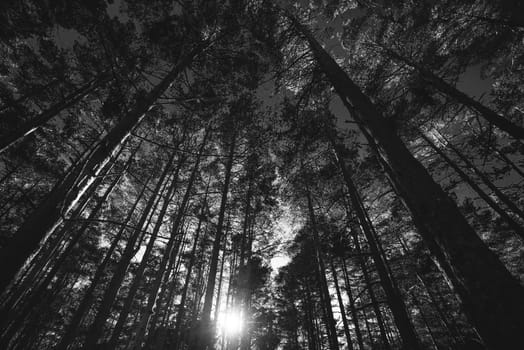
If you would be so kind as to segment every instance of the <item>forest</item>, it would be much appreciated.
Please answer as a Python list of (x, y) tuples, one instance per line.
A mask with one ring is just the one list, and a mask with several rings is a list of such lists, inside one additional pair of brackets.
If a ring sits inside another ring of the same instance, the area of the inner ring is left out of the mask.
[(524, 2), (517, 0), (0, 0), (0, 349), (169, 350), (523, 350), (524, 346)]

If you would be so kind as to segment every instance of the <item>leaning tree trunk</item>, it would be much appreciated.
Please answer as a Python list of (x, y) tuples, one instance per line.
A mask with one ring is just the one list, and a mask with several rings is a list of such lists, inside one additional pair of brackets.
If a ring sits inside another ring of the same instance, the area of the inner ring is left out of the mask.
[[(28, 263), (26, 268), (18, 280), (5, 295), (5, 301), (2, 301), (2, 306), (0, 313), (4, 313), (16, 306), (19, 301), (32, 290), (31, 286), (36, 286), (44, 279), (50, 264), (60, 252), (72, 232), (74, 222), (72, 221), (64, 225), (51, 237), (43, 248)], [(75, 209), (71, 214), (71, 218), (78, 218), (90, 201), (90, 196), (84, 196)], [(100, 175), (95, 181), (93, 185), (93, 189), (98, 188), (108, 173), (109, 173), (116, 163), (116, 161), (110, 164), (102, 171)], [(0, 324), (0, 329), (3, 328)]]
[[(94, 293), (99, 283), (103, 277), (107, 267), (111, 260), (113, 253), (116, 249), (125, 231), (125, 226), (121, 226), (114, 238), (103, 260), (97, 268), (88, 288), (84, 294), (81, 301), (65, 330), (64, 334), (55, 349), (56, 350), (66, 350), (74, 339), (81, 323), (86, 313), (93, 304), (95, 295)], [(124, 222), (129, 222), (134, 214), (136, 209), (142, 198), (147, 188), (150, 178), (145, 183), (128, 213)]]
[(321, 70), (325, 73), (348, 110), (354, 117), (373, 150), (375, 151), (391, 183), (411, 213), (414, 223), (433, 256), (450, 281), (463, 304), (467, 315), (478, 330), (486, 344), (492, 349), (509, 348), (521, 342), (521, 332), (524, 327), (524, 289), (497, 257), (481, 240), (460, 212), (456, 205), (408, 150), (396, 132), (393, 123), (382, 116), (374, 104), (370, 100), (327, 53), (306, 28), (293, 19), (296, 26), (306, 38), (315, 56)]
[(64, 264), (90, 225), (90, 221), (94, 219), (98, 215), (100, 210), (105, 203), (112, 192), (117, 185), (129, 165), (132, 158), (130, 158), (118, 176), (115, 177), (91, 211), (87, 219), (80, 228), (76, 230), (69, 241), (67, 242), (64, 250), (54, 263), (51, 269), (40, 284), (36, 286), (23, 307), (17, 313), (16, 310), (11, 310), (4, 315), (6, 322), (13, 318), (13, 324), (9, 326), (10, 330), (0, 339), (0, 345), (6, 345), (10, 342), (11, 337), (24, 321), (41, 301), (43, 296), (59, 270), (63, 268)]
[(441, 157), (445, 160), (445, 161), (478, 195), (508, 224), (510, 228), (514, 230), (516, 234), (523, 238), (524, 238), (524, 228), (518, 223), (493, 199), (467, 174), (451, 159), (422, 132), (420, 132), (421, 138)]
[[(355, 248), (358, 262), (361, 268), (364, 279), (368, 292), (372, 307), (376, 317), (382, 342), (385, 349), (391, 349), (391, 346), (387, 337), (385, 326), (385, 322), (380, 309), (378, 300), (373, 287), (371, 277), (367, 270), (366, 261), (363, 256), (363, 251), (361, 247), (358, 233), (358, 229), (354, 227), (353, 221), (349, 217), (350, 211), (348, 202), (344, 202), (347, 212), (351, 235), (353, 239), (354, 247)], [(368, 326), (367, 321), (367, 316), (365, 316), (366, 326)]]
[(505, 118), (486, 106), (472, 98), (448, 83), (444, 80), (436, 75), (432, 72), (421, 65), (405, 57), (390, 49), (381, 46), (388, 55), (396, 60), (400, 61), (409, 66), (417, 70), (423, 78), (438, 90), (463, 105), (476, 112), (487, 121), (510, 135), (516, 139), (524, 139), (524, 128), (519, 126)]
[(412, 323), (407, 313), (407, 309), (399, 290), (395, 286), (387, 269), (387, 262), (382, 259), (378, 242), (375, 241), (375, 236), (372, 225), (368, 217), (357, 189), (351, 177), (348, 167), (343, 158), (343, 147), (332, 140), (333, 147), (336, 155), (337, 161), (341, 170), (348, 191), (352, 209), (354, 210), (359, 226), (355, 225), (365, 236), (371, 251), (371, 254), (378, 273), (381, 285), (384, 291), (402, 340), (405, 349), (420, 349), (420, 345), (419, 340)]
[(175, 240), (181, 226), (182, 220), (184, 219), (193, 188), (193, 184), (199, 171), (201, 158), (207, 142), (208, 132), (207, 130), (203, 139), (196, 159), (188, 181), (185, 193), (179, 206), (177, 214), (175, 218), (171, 232), (171, 236), (169, 240), (154, 279), (149, 295), (146, 308), (139, 322), (134, 339), (130, 347), (132, 349), (140, 349), (152, 315), (158, 302), (158, 295), (164, 276), (169, 261), (173, 259), (174, 246)]
[(105, 83), (110, 80), (110, 76), (106, 74), (102, 73), (102, 75), (93, 79), (72, 93), (68, 95), (58, 102), (36, 116), (17, 129), (4, 136), (0, 142), (0, 153), (3, 152), (15, 143), (44, 125), (50, 120), (60, 114), (61, 112), (79, 102), (89, 94)]
[(166, 194), (165, 194), (163, 203), (152, 231), (141, 261), (138, 267), (135, 271), (134, 276), (129, 289), (116, 324), (114, 327), (109, 343), (109, 347), (116, 348), (116, 344), (127, 319), (137, 292), (140, 286), (143, 281), (143, 277), (147, 267), (150, 256), (154, 248), (161, 227), (164, 221), (164, 217), (167, 211), (173, 197), (179, 181), (179, 173), (185, 162), (185, 154), (179, 161)]
[(115, 151), (130, 134), (133, 129), (138, 125), (156, 101), (171, 85), (178, 76), (182, 72), (190, 65), (196, 54), (203, 50), (203, 45), (198, 45), (188, 54), (183, 56), (179, 61), (160, 83), (156, 86), (143, 98), (137, 101), (135, 106), (94, 148), (84, 159), (71, 169), (55, 187), (39, 207), (25, 222), (18, 230), (7, 246), (0, 253), (0, 264), (2, 268), (0, 275), (0, 294), (2, 294), (23, 267), (28, 260), (75, 205), (79, 197), (85, 193), (103, 167), (111, 158)]
[(508, 209), (523, 220), (524, 220), (524, 212), (506, 195), (490, 180), (486, 174), (485, 174), (479, 169), (461, 152), (445, 137), (437, 131), (438, 136), (445, 142), (447, 147), (448, 147), (462, 160), (471, 171), (475, 173), (490, 190), (498, 197), (500, 201), (506, 205)]
[(175, 152), (173, 152), (166, 164), (152, 194), (147, 203), (137, 224), (135, 229), (127, 240), (126, 246), (116, 267), (112, 277), (104, 293), (102, 300), (92, 324), (89, 329), (86, 336), (85, 349), (88, 350), (96, 349), (98, 341), (101, 336), (112, 306), (124, 279), (130, 263), (136, 252), (135, 247), (138, 241), (150, 213), (154, 212), (158, 203), (155, 199), (160, 196), (160, 191), (169, 174), (175, 156)]

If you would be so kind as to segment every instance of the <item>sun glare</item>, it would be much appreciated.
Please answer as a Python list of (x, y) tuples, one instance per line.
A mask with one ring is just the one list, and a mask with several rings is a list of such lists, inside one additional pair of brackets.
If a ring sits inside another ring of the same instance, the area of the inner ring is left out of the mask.
[(230, 310), (219, 315), (218, 322), (218, 327), (222, 333), (226, 336), (230, 337), (238, 335), (242, 332), (244, 325), (242, 315), (238, 312)]

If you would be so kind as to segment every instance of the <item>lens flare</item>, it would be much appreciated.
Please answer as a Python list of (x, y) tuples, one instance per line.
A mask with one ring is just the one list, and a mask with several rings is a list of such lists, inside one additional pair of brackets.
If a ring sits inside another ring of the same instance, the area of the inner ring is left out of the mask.
[(223, 313), (219, 316), (218, 321), (218, 326), (221, 332), (226, 336), (230, 337), (238, 335), (242, 332), (244, 326), (244, 322), (241, 313), (237, 312), (231, 310)]

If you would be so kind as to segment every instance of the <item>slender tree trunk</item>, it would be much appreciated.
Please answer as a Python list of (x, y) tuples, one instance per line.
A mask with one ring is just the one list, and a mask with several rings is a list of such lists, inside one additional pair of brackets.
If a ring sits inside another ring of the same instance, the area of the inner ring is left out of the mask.
[(387, 269), (387, 261), (383, 260), (380, 253), (379, 243), (375, 241), (375, 235), (374, 230), (365, 210), (359, 193), (350, 175), (350, 171), (343, 159), (343, 151), (342, 147), (333, 141), (333, 145), (338, 163), (342, 173), (349, 195), (352, 206), (351, 206), (355, 213), (359, 224), (359, 229), (365, 236), (368, 242), (377, 271), (390, 308), (393, 314), (396, 326), (399, 330), (403, 343), (404, 349), (419, 349), (420, 347), (418, 338), (414, 328), (408, 315), (406, 306), (399, 291), (396, 287)]
[(85, 349), (90, 350), (96, 349), (97, 343), (103, 332), (106, 321), (109, 316), (111, 307), (112, 306), (124, 279), (130, 262), (135, 254), (135, 246), (141, 235), (142, 230), (150, 212), (154, 212), (157, 203), (156, 198), (159, 194), (163, 184), (167, 178), (175, 157), (175, 153), (173, 152), (166, 164), (153, 192), (146, 205), (133, 233), (129, 237), (125, 248), (111, 280), (106, 288), (102, 301), (92, 324), (87, 334)]
[[(31, 260), (27, 269), (19, 279), (20, 283), (13, 284), (9, 296), (10, 300), (2, 310), (6, 310), (13, 307), (16, 303), (24, 294), (31, 290), (30, 285), (36, 286), (45, 274), (46, 268), (57, 255), (64, 244), (67, 244), (66, 239), (72, 233), (82, 231), (82, 229), (78, 230), (73, 230), (75, 222), (71, 221), (66, 223), (61, 229), (49, 239), (47, 244)], [(115, 161), (110, 163), (102, 172), (92, 185), (93, 189), (96, 189), (115, 166), (116, 162), (124, 148), (122, 147), (119, 152), (115, 157)], [(76, 208), (71, 212), (71, 218), (78, 218), (87, 206), (92, 196), (84, 196)], [(127, 161), (124, 165), (118, 177), (122, 176), (132, 162), (135, 155), (142, 143), (141, 141), (136, 148), (131, 153)], [(87, 228), (87, 224), (82, 226)]]
[(346, 338), (348, 349), (353, 350), (353, 345), (350, 332), (347, 318), (343, 301), (340, 290), (337, 274), (334, 263), (332, 258), (330, 262), (332, 274), (337, 295), (338, 302), (342, 320), (343, 321), (344, 331)]
[(309, 290), (308, 282), (306, 281), (305, 285), (305, 289), (304, 308), (306, 312), (306, 318), (308, 338), (308, 346), (309, 350), (317, 350), (317, 341), (316, 332), (314, 324), (314, 319), (312, 307), (312, 301), (311, 294)]
[[(224, 234), (223, 243), (223, 248), (220, 270), (219, 274), (217, 291), (216, 296), (215, 308), (214, 319), (218, 320), (220, 309), (221, 295), (223, 280), (225, 262), (227, 257), (227, 239), (229, 232), (229, 225), (230, 223), (228, 218), (228, 222), (226, 225), (226, 229)], [(228, 217), (229, 217), (230, 213), (229, 212)]]
[[(182, 258), (186, 240), (189, 232), (187, 224), (186, 229), (182, 228), (179, 234), (170, 258), (169, 264), (163, 276), (156, 303), (149, 321), (149, 331), (146, 326), (147, 336), (145, 340), (143, 348), (148, 349), (153, 349), (162, 348), (164, 342), (167, 329), (162, 328), (157, 329), (159, 319), (163, 318), (163, 316), (167, 316), (170, 311), (170, 305), (172, 301), (172, 296), (175, 290), (179, 265)], [(145, 337), (145, 332), (143, 337)]]
[[(379, 305), (379, 303), (372, 285), (371, 277), (369, 274), (363, 252), (358, 234), (360, 232), (355, 226), (353, 222), (349, 222), (350, 230), (353, 240), (354, 245), (356, 252), (356, 257), (361, 268), (366, 286), (370, 299), (372, 307), (376, 317), (380, 333), (381, 339), (386, 349), (390, 349), (391, 347), (388, 340), (385, 328), (385, 323)], [(350, 212), (348, 203), (344, 202), (345, 208), (349, 217)]]
[(339, 348), (336, 326), (331, 305), (331, 300), (326, 277), (326, 269), (320, 250), (321, 243), (318, 235), (317, 226), (310, 190), (308, 188), (307, 193), (307, 199), (310, 219), (312, 227), (314, 244), (315, 246), (316, 261), (318, 264), (318, 271), (320, 286), (320, 291), (322, 298), (324, 301), (324, 305), (326, 312), (328, 334), (328, 338), (331, 350), (338, 350)]
[[(462, 337), (458, 329), (454, 320), (449, 321), (442, 308), (439, 304), (435, 297), (431, 286), (428, 284), (419, 271), (416, 271), (415, 273), (419, 281), (429, 297), (432, 306), (438, 314), (441, 321), (448, 332), (450, 336), (450, 341), (454, 350), (458, 343), (462, 341)], [(403, 255), (410, 257), (413, 266), (417, 266), (417, 262), (413, 260), (409, 251), (404, 241), (397, 231), (397, 238), (399, 242), (402, 249)]]
[(516, 139), (524, 139), (524, 128), (520, 127), (474, 99), (459, 90), (421, 65), (405, 57), (390, 49), (381, 46), (390, 57), (407, 65), (415, 69), (420, 73), (422, 77), (438, 90), (450, 97), (459, 103), (467, 107), (476, 112), (487, 121), (510, 135)]
[(370, 343), (372, 346), (373, 348), (374, 344), (374, 337), (370, 326), (365, 308), (362, 308), (362, 310), (364, 317), (366, 328), (366, 329)]
[(411, 213), (415, 224), (425, 243), (453, 286), (455, 291), (462, 301), (466, 313), (481, 335), (484, 341), (493, 349), (508, 348), (521, 341), (521, 331), (524, 327), (524, 289), (499, 260), (480, 239), (462, 215), (456, 205), (430, 176), (426, 170), (410, 153), (397, 134), (392, 123), (383, 117), (367, 96), (363, 94), (360, 90), (306, 29), (295, 21), (296, 26), (307, 39), (321, 69), (328, 77), (347, 108), (351, 112), (378, 158), (393, 186)]
[(359, 318), (358, 313), (355, 307), (355, 303), (351, 289), (351, 285), (349, 281), (349, 276), (346, 265), (346, 262), (344, 258), (339, 258), (342, 262), (342, 269), (344, 277), (345, 286), (346, 294), (347, 294), (350, 307), (350, 311), (352, 316), (352, 320), (354, 325), (357, 341), (359, 345), (360, 350), (364, 350), (364, 347), (362, 335), (359, 322)]
[(254, 237), (253, 229), (255, 221), (254, 213), (250, 215), (250, 226), (245, 249), (246, 270), (244, 276), (244, 284), (241, 293), (240, 299), (242, 307), (242, 313), (246, 326), (244, 327), (245, 331), (241, 333), (240, 340), (240, 350), (249, 350), (251, 347), (251, 340), (253, 331), (252, 322), (252, 311), (251, 311), (253, 287), (250, 282), (251, 280), (251, 268), (252, 248)]
[[(99, 283), (103, 278), (105, 271), (111, 260), (111, 258), (119, 243), (125, 231), (125, 226), (121, 226), (114, 238), (103, 260), (98, 267), (91, 281), (89, 286), (84, 294), (83, 298), (66, 328), (65, 332), (57, 346), (56, 345), (55, 350), (66, 350), (74, 339), (81, 323), (86, 313), (93, 304), (95, 295), (94, 293)], [(129, 211), (125, 220), (125, 222), (129, 222), (134, 214), (136, 209), (142, 198), (147, 188), (150, 178), (149, 178), (138, 195), (132, 207)]]
[(362, 249), (360, 244), (360, 240), (356, 230), (352, 230), (354, 244), (358, 255), (358, 259), (363, 273), (365, 285), (366, 284), (372, 307), (376, 317), (380, 335), (383, 345), (387, 349), (391, 349), (391, 345), (388, 340), (385, 326), (385, 322), (380, 307), (379, 302), (374, 290), (372, 280), (367, 268), (366, 260), (362, 255)]
[(514, 169), (514, 171), (518, 173), (523, 179), (524, 177), (524, 173), (521, 168), (506, 155), (504, 153), (493, 146), (493, 149), (498, 156), (504, 161), (512, 168)]
[[(120, 180), (130, 163), (132, 159), (131, 157), (126, 163), (119, 175), (115, 177), (91, 211), (87, 220), (82, 226), (75, 231), (72, 238), (66, 243), (66, 247), (60, 256), (58, 257), (53, 266), (41, 284), (35, 289), (27, 302), (19, 313), (11, 326), (14, 331), (19, 327), (23, 321), (35, 308), (41, 300), (43, 294), (44, 294), (59, 270), (62, 268), (79, 241), (84, 235), (90, 224), (90, 220), (94, 219), (98, 215), (100, 210)], [(8, 342), (10, 341), (9, 336), (2, 338), (1, 343)], [(6, 319), (7, 320), (14, 316), (8, 313)]]
[(466, 165), (469, 169), (475, 173), (482, 181), (513, 213), (517, 215), (524, 220), (524, 212), (507, 196), (481, 171), (445, 137), (437, 131), (439, 137), (446, 142), (446, 146), (450, 148)]
[(152, 231), (141, 261), (135, 272), (135, 274), (116, 324), (113, 330), (112, 335), (108, 343), (110, 348), (116, 348), (116, 344), (129, 314), (136, 294), (143, 280), (144, 273), (147, 267), (147, 263), (155, 245), (158, 234), (163, 223), (165, 214), (171, 202), (178, 184), (179, 173), (185, 162), (186, 158), (182, 156), (178, 163), (169, 187), (166, 194), (154, 227)]
[(49, 235), (76, 204), (79, 198), (90, 188), (92, 183), (103, 167), (112, 157), (116, 150), (129, 135), (132, 130), (138, 125), (156, 101), (171, 85), (178, 76), (182, 72), (190, 65), (195, 55), (204, 49), (202, 44), (198, 46), (187, 55), (183, 56), (165, 78), (142, 99), (137, 102), (135, 106), (92, 150), (88, 155), (68, 172), (65, 176), (55, 187), (39, 207), (25, 222), (18, 230), (7, 246), (0, 253), (0, 264), (2, 268), (0, 275), (0, 294), (2, 294), (35, 251), (43, 244)]
[(252, 202), (254, 188), (254, 171), (256, 166), (257, 158), (255, 154), (251, 152), (246, 165), (246, 175), (248, 178), (248, 186), (246, 196), (244, 212), (244, 219), (242, 231), (242, 236), (240, 244), (239, 269), (239, 301), (246, 326), (240, 336), (240, 350), (249, 350), (249, 344), (248, 340), (250, 335), (251, 330), (250, 323), (246, 321), (250, 318), (249, 307), (251, 296), (251, 287), (249, 282), (251, 278), (249, 262), (251, 258), (252, 240), (249, 236), (249, 229), (252, 224)]
[(472, 179), (452, 160), (437, 146), (424, 134), (420, 131), (420, 135), (424, 140), (439, 156), (443, 158), (450, 167), (454, 169), (457, 174), (489, 205), (515, 232), (518, 235), (524, 239), (524, 228), (518, 223), (502, 208)]
[[(192, 271), (196, 258), (197, 248), (199, 240), (201, 228), (205, 212), (204, 211), (207, 204), (207, 199), (209, 187), (209, 182), (204, 197), (198, 223), (196, 230), (191, 253), (188, 265), (185, 279), (182, 291), (181, 296), (179, 307), (175, 323), (175, 337), (177, 344), (181, 344), (180, 343), (182, 324), (185, 315), (186, 303), (187, 294)], [(177, 345), (176, 349), (180, 348)]]
[(6, 180), (10, 178), (12, 174), (19, 170), (20, 166), (20, 165), (17, 164), (11, 167), (11, 169), (7, 168), (9, 167), (9, 163), (6, 162), (5, 167), (5, 173), (0, 179), (0, 185), (4, 183)]
[(231, 138), (228, 158), (225, 170), (225, 176), (221, 199), (220, 207), (216, 231), (212, 251), (205, 296), (203, 309), (202, 311), (201, 330), (202, 334), (199, 335), (200, 339), (195, 343), (195, 350), (204, 350), (209, 347), (212, 348), (212, 342), (214, 337), (213, 333), (214, 333), (211, 322), (211, 314), (213, 301), (213, 297), (215, 292), (216, 277), (218, 268), (218, 259), (223, 228), (225, 213), (231, 178), (231, 171), (234, 161), (234, 156), (236, 144), (236, 135), (234, 130)]
[(63, 98), (63, 99), (31, 119), (18, 129), (13, 131), (1, 138), (0, 145), (0, 153), (3, 152), (15, 143), (44, 125), (50, 120), (58, 115), (63, 111), (79, 102), (92, 92), (109, 81), (111, 76), (103, 73), (98, 77), (93, 79), (72, 93)]
[(193, 184), (195, 180), (199, 170), (201, 158), (206, 145), (209, 133), (207, 130), (203, 139), (188, 182), (185, 194), (179, 207), (172, 229), (171, 236), (167, 245), (158, 270), (155, 277), (147, 303), (146, 309), (139, 323), (134, 340), (130, 348), (133, 349), (137, 349), (141, 348), (144, 337), (152, 315), (156, 308), (158, 300), (158, 295), (161, 284), (165, 274), (167, 265), (170, 259), (174, 259), (173, 252), (177, 253), (174, 249), (174, 244), (187, 208), (193, 188)]
[(440, 350), (440, 348), (437, 342), (436, 341), (435, 336), (432, 330), (428, 320), (418, 300), (418, 299), (413, 291), (410, 292), (410, 293), (413, 300), (414, 304), (418, 309), (423, 322), (430, 336), (431, 342), (435, 349)]

